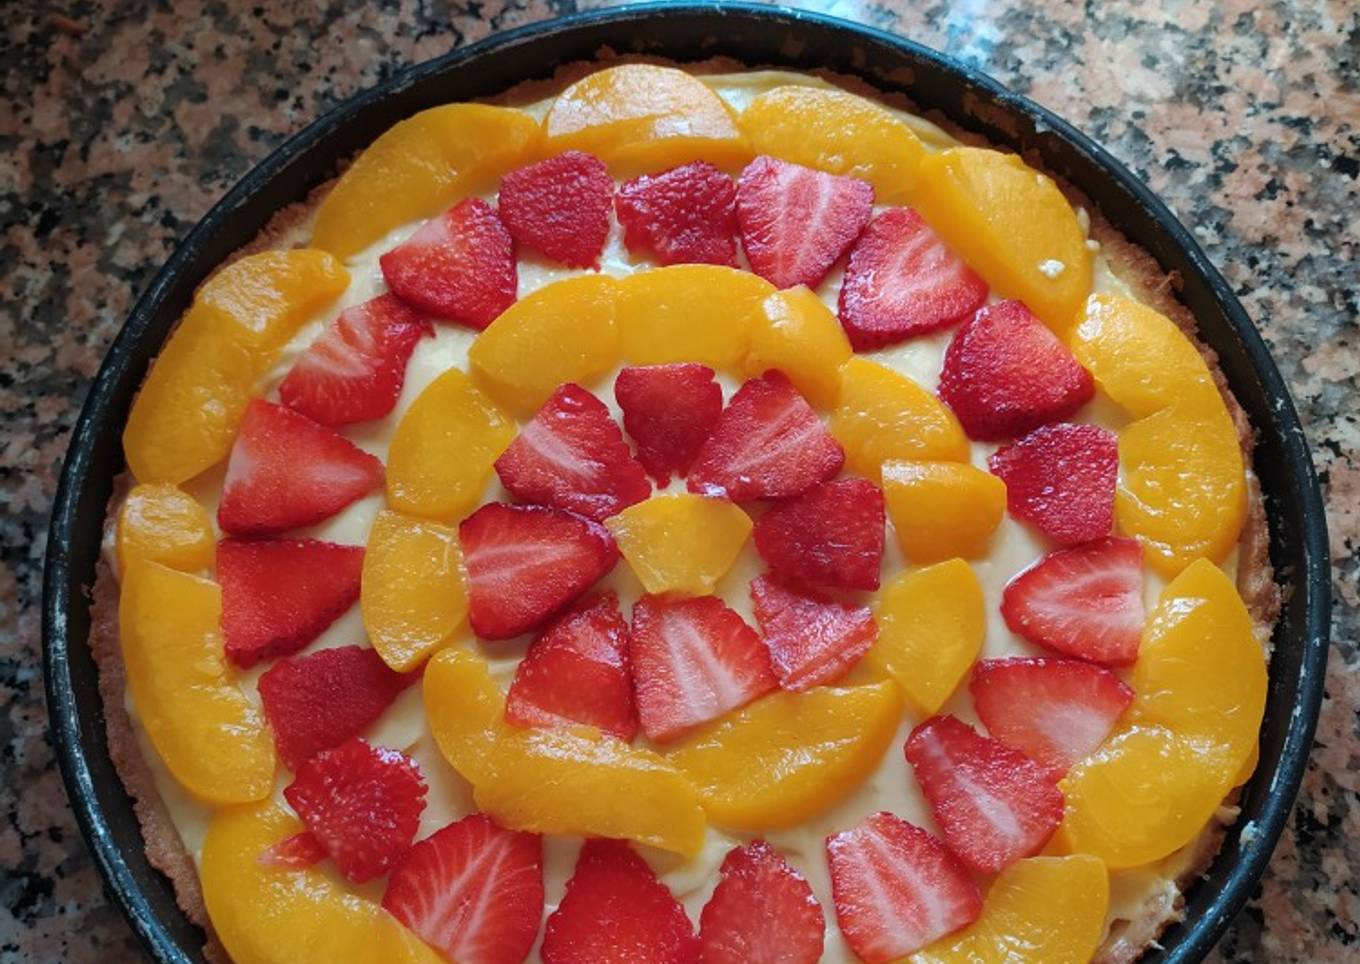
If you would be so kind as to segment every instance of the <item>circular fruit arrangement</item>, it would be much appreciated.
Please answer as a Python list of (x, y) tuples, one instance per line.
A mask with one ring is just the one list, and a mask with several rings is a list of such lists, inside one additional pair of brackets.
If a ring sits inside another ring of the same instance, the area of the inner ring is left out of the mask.
[(1112, 873), (1156, 864), (1192, 844), (1249, 770), (1264, 703), (1265, 663), (1248, 613), (1226, 572), (1247, 511), (1244, 463), (1233, 421), (1200, 352), (1172, 322), (1100, 278), (1103, 257), (1057, 185), (1010, 154), (950, 144), (941, 132), (842, 91), (789, 76), (732, 87), (671, 68), (628, 64), (594, 72), (529, 110), (468, 103), (435, 108), (398, 123), (355, 160), (316, 208), (309, 246), (243, 256), (206, 282), (146, 379), (123, 434), (134, 486), (117, 517), (121, 639), (132, 708), (159, 764), (209, 822), (191, 841), (213, 930), (235, 961), (547, 961), (810, 961), (853, 954), (866, 961), (1088, 961), (1106, 937)]

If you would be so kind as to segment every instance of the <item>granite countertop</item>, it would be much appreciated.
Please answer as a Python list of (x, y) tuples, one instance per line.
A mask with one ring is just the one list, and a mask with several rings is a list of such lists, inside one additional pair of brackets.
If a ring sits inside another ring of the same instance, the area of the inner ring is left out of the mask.
[[(139, 959), (129, 928), (107, 900), (71, 815), (45, 729), (39, 642), (40, 571), (49, 507), (70, 430), (88, 383), (128, 309), (177, 241), (224, 191), (281, 140), (342, 99), (399, 69), (496, 31), (579, 8), (572, 0), (447, 3), (442, 0), (247, 4), (212, 0), (182, 4), (79, 0), (66, 6), (22, 0), (5, 8), (8, 24), (0, 43), (6, 108), (0, 114), (0, 546), (0, 873), (0, 960), (89, 962)], [(1337, 602), (1327, 697), (1299, 803), (1262, 886), (1216, 952), (1219, 961), (1336, 962), (1360, 957), (1360, 899), (1353, 867), (1360, 866), (1360, 650), (1360, 420), (1354, 403), (1360, 384), (1356, 249), (1360, 231), (1360, 13), (1353, 0), (1105, 0), (1099, 3), (974, 0), (965, 3), (832, 0), (804, 5), (894, 31), (958, 56), (1058, 112), (1107, 146), (1170, 203), (1223, 271), (1266, 336), (1298, 402), (1327, 496)]]

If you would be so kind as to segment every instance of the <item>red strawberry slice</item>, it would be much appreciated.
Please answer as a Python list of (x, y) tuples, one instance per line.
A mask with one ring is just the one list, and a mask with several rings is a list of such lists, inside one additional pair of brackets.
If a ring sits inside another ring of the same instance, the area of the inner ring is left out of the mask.
[(218, 512), (218, 524), (228, 535), (263, 536), (319, 523), (383, 484), (383, 463), (327, 427), (289, 409), (257, 398), (249, 403), (227, 465)]
[(494, 464), (503, 485), (519, 500), (569, 510), (598, 521), (648, 497), (652, 489), (641, 464), (633, 458), (619, 428), (604, 404), (589, 392), (570, 382), (559, 387)]
[(310, 344), (278, 387), (282, 403), (323, 425), (336, 426), (383, 417), (392, 411), (404, 382), (406, 366), (419, 338), (434, 334), (429, 320), (390, 293), (346, 309)]
[(405, 855), (418, 828), (420, 816), (425, 806), (426, 786), (414, 761), (396, 750), (372, 746), (357, 737), (314, 756), (301, 766), (283, 795), (346, 878), (359, 884), (384, 874)]
[(736, 266), (736, 188), (730, 177), (706, 162), (696, 161), (658, 174), (646, 175), (623, 182), (614, 203), (627, 248), (634, 256), (651, 253), (659, 264), (700, 263)]
[(753, 581), (750, 588), (755, 617), (770, 653), (771, 663), (783, 689), (797, 691), (835, 682), (855, 665), (877, 638), (878, 628), (868, 607), (855, 607), (832, 601), (814, 593), (794, 589), (772, 575), (764, 575)]
[(1093, 379), (1052, 332), (1018, 301), (1003, 301), (982, 308), (956, 333), (946, 351), (940, 379), (939, 395), (954, 411), (970, 439), (996, 441), (1022, 435), (1043, 424), (1067, 418), (1089, 401), (1094, 393)]
[(538, 835), (502, 829), (485, 814), (471, 814), (415, 844), (391, 874), (382, 902), (384, 908), (449, 960), (465, 964), (518, 964), (527, 957), (537, 936), (544, 909), (542, 843)]
[(948, 847), (968, 866), (982, 873), (995, 874), (1015, 860), (1038, 853), (1063, 819), (1064, 797), (1048, 776), (1047, 770), (1018, 750), (981, 735), (951, 715), (936, 716), (914, 728), (904, 750)]
[(476, 635), (489, 640), (508, 639), (540, 626), (613, 568), (618, 558), (618, 549), (608, 530), (596, 522), (565, 511), (543, 507), (488, 503), (461, 523), (458, 530), (469, 584), (469, 621)]
[(890, 961), (911, 953), (973, 922), (981, 912), (983, 899), (968, 872), (937, 838), (924, 830), (884, 811), (871, 815), (852, 829), (827, 837), (826, 845), (833, 897), (839, 927), (856, 954), (868, 964)]
[(358, 735), (376, 722), (404, 689), (419, 678), (419, 673), (399, 673), (389, 668), (374, 649), (357, 645), (325, 649), (280, 660), (259, 677), (258, 689), (280, 758), (294, 772), (310, 757)]
[(431, 219), (404, 242), (381, 256), (379, 262), (386, 284), (399, 298), (423, 312), (482, 330), (516, 300), (517, 274), (512, 237), (496, 211), (483, 201), (471, 197), (440, 216)]
[(608, 235), (614, 183), (603, 162), (593, 155), (573, 150), (512, 171), (502, 178), (498, 202), (501, 216), (514, 241), (566, 266), (581, 268), (596, 267)]
[(694, 362), (623, 368), (614, 384), (615, 397), (623, 413), (624, 426), (636, 444), (638, 460), (659, 485), (666, 485), (672, 472), (682, 475), (688, 471), (717, 422), (723, 407), (722, 389), (715, 381), (712, 369)]
[(894, 207), (874, 219), (851, 249), (839, 298), (839, 317), (854, 349), (867, 351), (954, 325), (973, 315), (985, 303), (989, 287), (947, 247), (915, 210)]
[(561, 617), (531, 645), (516, 671), (506, 699), (506, 720), (520, 726), (552, 727), (585, 724), (630, 742), (637, 731), (638, 721), (633, 695), (628, 626), (620, 612), (616, 595), (610, 590), (583, 601)]
[(824, 921), (822, 910), (805, 878), (791, 867), (768, 843), (758, 840), (730, 851), (722, 864), (720, 879), (700, 917), (700, 944), (703, 964), (814, 964), (820, 959), (824, 940)]
[(771, 670), (769, 652), (755, 631), (719, 599), (712, 596), (692, 598), (670, 595), (644, 595), (634, 606), (631, 652), (638, 708), (643, 730), (649, 739), (658, 742), (673, 739), (688, 729), (729, 712), (776, 688), (779, 683)]
[(699, 944), (683, 906), (659, 880), (649, 866), (621, 840), (590, 839), (585, 842), (561, 902), (548, 919), (540, 954), (544, 964), (698, 964)]
[(995, 452), (988, 460), (990, 470), (1006, 483), (1008, 508), (1012, 516), (1030, 523), (1055, 541), (1065, 544), (1085, 542), (1108, 535), (1113, 525), (1114, 499), (1118, 470), (1118, 441), (1113, 433), (1099, 426), (1062, 423), (1043, 426)]
[(1001, 611), (1010, 629), (1030, 642), (1062, 654), (1116, 666), (1131, 665), (1136, 659), (1145, 617), (1143, 603), (1143, 556), (1140, 544), (1134, 539), (1109, 538), (1053, 552), (1012, 579), (1003, 592)]
[(1133, 691), (1109, 670), (1084, 661), (1038, 657), (981, 660), (973, 669), (970, 686), (976, 712), (992, 737), (1020, 750), (1046, 771), (1053, 781), (1061, 779), (1074, 764), (1099, 749), (1135, 696)]
[(803, 397), (783, 374), (773, 369), (760, 378), (748, 380), (731, 398), (696, 458), (687, 482), (691, 492), (740, 501), (794, 496), (835, 475), (844, 463), (844, 451)]
[(297, 869), (311, 866), (326, 858), (327, 853), (315, 836), (310, 831), (303, 831), (284, 839), (259, 855), (257, 862), (263, 866), (278, 868)]
[(313, 640), (358, 600), (364, 547), (339, 545), (318, 540), (277, 540), (250, 542), (228, 539), (219, 543), (216, 556), (217, 576), (222, 592), (221, 624), (226, 656), (243, 669), (264, 660), (296, 652)]
[(856, 178), (834, 175), (762, 155), (750, 163), (740, 175), (737, 190), (737, 210), (743, 247), (753, 270), (780, 289), (802, 284), (816, 289), (829, 270), (857, 238), (871, 217), (874, 194), (871, 184)]
[(863, 479), (846, 478), (821, 485), (794, 499), (773, 506), (758, 519), (754, 528), (754, 541), (761, 556), (779, 574), (796, 583), (844, 589), (877, 590), (884, 547), (885, 520), (883, 494), (878, 487)]

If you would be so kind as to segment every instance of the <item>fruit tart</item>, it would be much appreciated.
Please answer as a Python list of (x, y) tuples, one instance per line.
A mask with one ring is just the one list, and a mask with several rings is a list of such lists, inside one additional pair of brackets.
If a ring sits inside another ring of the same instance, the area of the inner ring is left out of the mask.
[(147, 375), (122, 434), (128, 471), (110, 507), (95, 634), (112, 753), (141, 818), (147, 850), (219, 957), (243, 964), (313, 961), (513, 962), (1131, 961), (1180, 915), (1181, 891), (1213, 856), (1253, 767), (1266, 687), (1266, 643), (1278, 607), (1246, 420), (1164, 276), (1076, 193), (1020, 159), (848, 83), (783, 72), (617, 62), (578, 67), (492, 102), (441, 105), (395, 123), (307, 204), (281, 212), (267, 232), (208, 277)]

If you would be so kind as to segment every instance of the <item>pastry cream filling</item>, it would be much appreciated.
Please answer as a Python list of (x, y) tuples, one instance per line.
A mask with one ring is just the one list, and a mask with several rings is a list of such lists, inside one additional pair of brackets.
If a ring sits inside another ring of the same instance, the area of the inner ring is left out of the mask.
[[(837, 928), (823, 843), (828, 835), (852, 826), (871, 813), (885, 809), (915, 824), (933, 827), (929, 809), (901, 750), (909, 733), (919, 721), (908, 708), (896, 736), (876, 771), (845, 801), (797, 827), (764, 835), (810, 881), (826, 920), (824, 961), (851, 962), (857, 959)], [(417, 840), (474, 810), (470, 785), (443, 759), (426, 724), (419, 684), (408, 689), (364, 736), (372, 743), (404, 750), (417, 761), (430, 789)], [(1049, 550), (1028, 528), (1006, 515), (996, 532), (989, 556), (971, 562), (983, 589), (988, 622), (982, 658), (1042, 653), (1009, 631), (1000, 614), (1001, 594), (1006, 582)], [(408, 365), (405, 383), (394, 411), (385, 418), (343, 429), (348, 439), (385, 461), (390, 438), (403, 413), (431, 381), (451, 367), (468, 368), (467, 354), (477, 332), (457, 325), (439, 323), (434, 337), (420, 340)], [(300, 329), (267, 379), (269, 399), (277, 399), (277, 385), (299, 355), (342, 309), (369, 300), (386, 290), (377, 259), (420, 227), (412, 222), (346, 261), (352, 282), (337, 303)], [(710, 825), (702, 852), (691, 860), (637, 846), (696, 922), (718, 879), (718, 869), (726, 852), (745, 839)], [(1106, 926), (1136, 917), (1146, 902), (1175, 892), (1175, 881), (1190, 865), (1198, 842), (1153, 865), (1111, 873), (1111, 900)], [(186, 848), (197, 863), (212, 810), (181, 788), (155, 753), (127, 693), (125, 701), (160, 795)], [(951, 329), (864, 354), (935, 391), (945, 350), (953, 334)], [(738, 112), (760, 92), (785, 84), (826, 85), (817, 78), (775, 70), (701, 77)], [(385, 497), (379, 490), (319, 525), (295, 535), (362, 545)], [(735, 563), (715, 592), (754, 626), (748, 586), (766, 568), (749, 539)], [(574, 866), (579, 838), (544, 836), (547, 913), (553, 912)], [(506, 688), (532, 637), (494, 643), (472, 642), (488, 660), (495, 678)], [(521, 298), (543, 286), (582, 272), (541, 261), (528, 252), (519, 255), (518, 294)], [(367, 639), (357, 603), (304, 651), (354, 644)], [(653, 266), (630, 259), (615, 221), (600, 263), (602, 272), (619, 277)], [(222, 486), (224, 463), (184, 486), (215, 517)], [(600, 584), (616, 591), (625, 615), (643, 590), (623, 560)], [(1075, 418), (1118, 431), (1128, 419), (1099, 393)], [(1114, 273), (1094, 240), (1087, 240), (1095, 255), (1093, 291), (1136, 297)], [(892, 111), (918, 133), (929, 151), (955, 144), (943, 130), (914, 115)], [(940, 710), (977, 725), (970, 698), (964, 687)], [(836, 266), (817, 292), (834, 313), (841, 282), (841, 268)], [(885, 544), (884, 572), (890, 576), (906, 565), (890, 531)], [(612, 389), (614, 373), (588, 387), (619, 417)], [(1150, 569), (1145, 576), (1144, 599), (1151, 609), (1165, 583)], [(241, 673), (243, 690), (258, 703), (257, 680), (265, 666)], [(996, 444), (972, 442), (972, 464), (984, 467)], [(494, 475), (482, 501), (510, 500)], [(292, 774), (280, 766), (274, 797), (286, 808), (282, 793)], [(522, 108), (541, 119), (551, 102), (550, 97)], [(729, 397), (740, 381), (721, 372), (718, 377)], [(1040, 269), (1055, 278), (1066, 266), (1049, 260)], [(382, 880), (356, 889), (380, 898)], [(104, 556), (114, 565), (110, 527)], [(1233, 576), (1237, 565), (1235, 552), (1223, 567)], [(675, 480), (668, 490), (683, 490), (684, 480)], [(1080, 211), (1084, 229), (1090, 220)]]

